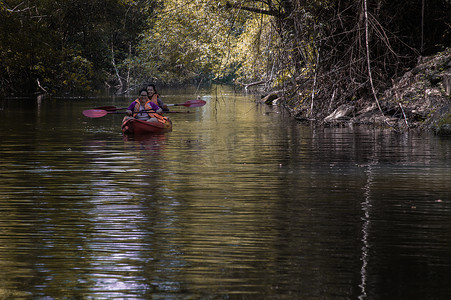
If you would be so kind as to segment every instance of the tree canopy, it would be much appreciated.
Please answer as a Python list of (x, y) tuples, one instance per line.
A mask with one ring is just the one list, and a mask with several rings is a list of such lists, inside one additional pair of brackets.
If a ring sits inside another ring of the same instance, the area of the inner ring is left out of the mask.
[(21, 95), (44, 91), (62, 93), (79, 93), (97, 88), (105, 82), (114, 82), (114, 61), (120, 61), (129, 56), (129, 46), (137, 42), (138, 36), (147, 25), (148, 19), (154, 6), (153, 1), (145, 0), (64, 0), (50, 1), (46, 0), (32, 1), (6, 0), (0, 2), (0, 16), (2, 20), (0, 24), (0, 85), (2, 93)]
[(0, 34), (0, 89), (3, 94), (28, 94), (46, 91), (52, 93), (80, 93), (94, 90), (104, 85), (125, 88), (148, 81), (166, 84), (219, 80), (245, 83), (262, 82), (266, 88), (284, 90), (285, 101), (301, 104), (305, 101), (311, 101), (311, 109), (329, 105), (327, 101), (314, 101), (314, 99), (334, 99), (337, 103), (351, 101), (384, 88), (394, 76), (399, 75), (420, 56), (434, 53), (450, 46), (450, 2), (446, 0), (413, 1), (353, 0), (219, 0), (76, 0), (38, 1), (0, 0)]

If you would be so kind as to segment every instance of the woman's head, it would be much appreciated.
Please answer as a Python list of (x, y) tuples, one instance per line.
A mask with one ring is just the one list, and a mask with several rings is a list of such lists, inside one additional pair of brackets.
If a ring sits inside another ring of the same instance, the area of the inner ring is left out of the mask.
[(139, 100), (142, 102), (146, 102), (147, 100), (148, 94), (146, 89), (144, 88), (140, 90), (139, 95)]
[(148, 96), (152, 96), (153, 94), (157, 94), (157, 92), (156, 88), (154, 84), (148, 84), (147, 86), (147, 90), (146, 88), (148, 95)]

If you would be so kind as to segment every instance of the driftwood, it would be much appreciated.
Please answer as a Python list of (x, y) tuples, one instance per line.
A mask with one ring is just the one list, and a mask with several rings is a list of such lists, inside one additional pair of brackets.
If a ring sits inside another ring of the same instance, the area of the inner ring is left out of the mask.
[(325, 123), (328, 123), (336, 121), (340, 119), (347, 118), (349, 118), (352, 112), (354, 111), (355, 107), (351, 105), (346, 104), (342, 104), (344, 105), (339, 106), (333, 113), (327, 116), (324, 120)]
[(279, 97), (277, 93), (273, 93), (269, 94), (265, 96), (261, 99), (261, 102), (266, 103), (264, 104), (272, 105), (275, 100), (279, 99)]
[(238, 81), (234, 81), (238, 84), (244, 86), (245, 91), (247, 91), (249, 87), (257, 85), (265, 84), (267, 82), (262, 80), (260, 81), (255, 82), (251, 83), (247, 83), (249, 84), (242, 83)]

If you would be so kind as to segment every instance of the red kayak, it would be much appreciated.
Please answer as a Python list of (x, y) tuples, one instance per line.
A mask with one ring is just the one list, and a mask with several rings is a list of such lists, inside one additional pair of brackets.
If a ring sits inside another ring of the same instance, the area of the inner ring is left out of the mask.
[(160, 133), (167, 132), (172, 130), (172, 123), (170, 119), (166, 117), (166, 122), (162, 123), (163, 122), (151, 122), (130, 118), (128, 119), (124, 118), (122, 125), (122, 133), (127, 134), (140, 135), (154, 133)]

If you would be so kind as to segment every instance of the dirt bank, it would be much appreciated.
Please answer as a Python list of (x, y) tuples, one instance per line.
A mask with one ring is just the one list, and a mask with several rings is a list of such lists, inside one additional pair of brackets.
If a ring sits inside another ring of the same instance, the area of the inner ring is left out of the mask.
[(431, 57), (422, 58), (418, 63), (416, 67), (406, 73), (400, 78), (393, 82), (393, 86), (385, 92), (381, 98), (381, 106), (385, 116), (392, 118), (391, 122), (400, 129), (413, 128), (431, 129), (440, 134), (451, 134), (451, 47), (448, 50)]
[[(311, 122), (316, 125), (331, 126), (346, 126), (362, 124), (389, 127), (399, 131), (403, 131), (414, 128), (425, 130), (434, 130), (437, 134), (446, 135), (451, 135), (451, 47), (445, 51), (430, 57), (424, 57), (420, 58), (415, 68), (411, 69), (401, 77), (393, 81), (390, 88), (378, 96), (379, 106), (374, 99), (360, 101), (360, 105), (344, 104), (340, 106), (322, 120), (311, 120), (297, 111), (291, 110), (298, 120)], [(269, 95), (262, 100), (273, 105), (279, 99), (277, 95)]]

